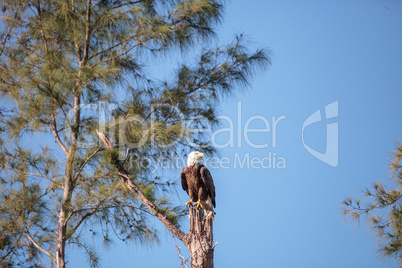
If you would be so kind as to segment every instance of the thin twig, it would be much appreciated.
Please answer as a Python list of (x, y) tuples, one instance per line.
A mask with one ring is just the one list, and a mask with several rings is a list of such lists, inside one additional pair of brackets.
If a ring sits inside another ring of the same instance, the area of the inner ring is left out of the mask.
[(57, 130), (56, 121), (54, 113), (52, 115), (52, 123), (49, 125), (56, 140), (56, 141), (61, 148), (67, 157), (68, 153), (68, 150), (61, 140)]
[(102, 149), (102, 147), (98, 147), (92, 154), (88, 156), (88, 158), (83, 161), (85, 162), (82, 162), (77, 171), (73, 180), (75, 182), (78, 178), (81, 172), (87, 163)]
[(391, 11), (402, 13), (402, 11), (401, 10), (397, 10), (389, 8), (386, 6), (384, 6), (385, 8)]
[(28, 229), (26, 229), (26, 234), (29, 240), (33, 243), (35, 247), (39, 249), (39, 250), (43, 252), (47, 255), (54, 261), (55, 261), (55, 258), (46, 250), (39, 245), (32, 237), (28, 231)]
[(171, 233), (174, 241), (175, 242), (176, 250), (180, 260), (181, 264), (183, 268), (188, 268), (188, 266), (186, 264), (187, 260), (188, 262), (189, 257), (188, 257), (185, 259), (181, 253), (180, 248), (177, 243), (174, 235), (172, 234), (174, 233)]

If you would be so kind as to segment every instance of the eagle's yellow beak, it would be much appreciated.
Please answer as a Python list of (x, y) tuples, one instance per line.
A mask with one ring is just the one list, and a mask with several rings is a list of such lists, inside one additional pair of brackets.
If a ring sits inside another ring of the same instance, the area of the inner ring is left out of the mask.
[(197, 156), (200, 157), (204, 157), (204, 154), (202, 153), (198, 153)]

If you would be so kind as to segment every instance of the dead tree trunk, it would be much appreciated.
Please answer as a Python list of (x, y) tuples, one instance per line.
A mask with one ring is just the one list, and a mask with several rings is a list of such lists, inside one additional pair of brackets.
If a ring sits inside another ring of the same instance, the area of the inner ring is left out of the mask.
[(190, 219), (190, 230), (188, 234), (188, 241), (187, 246), (190, 253), (191, 259), (191, 268), (214, 268), (214, 263), (213, 259), (214, 255), (213, 234), (213, 220), (209, 217), (204, 217), (204, 214), (201, 208), (190, 207), (189, 211)]

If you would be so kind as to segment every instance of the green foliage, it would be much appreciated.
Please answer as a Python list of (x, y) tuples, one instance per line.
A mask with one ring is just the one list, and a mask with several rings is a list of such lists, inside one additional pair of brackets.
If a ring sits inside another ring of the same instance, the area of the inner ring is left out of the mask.
[(377, 235), (379, 242), (379, 253), (385, 257), (395, 258), (402, 266), (402, 204), (401, 200), (402, 194), (401, 188), (402, 184), (402, 167), (401, 163), (402, 157), (402, 145), (398, 144), (396, 150), (393, 155), (393, 160), (391, 163), (392, 174), (391, 178), (393, 182), (392, 187), (386, 187), (383, 182), (375, 182), (370, 188), (366, 188), (363, 196), (357, 199), (351, 197), (344, 200), (342, 209), (345, 216), (354, 220), (359, 220), (362, 215), (368, 222), (371, 228)]
[(120, 154), (118, 150), (111, 148), (113, 149), (105, 149), (103, 153), (104, 161), (112, 166), (112, 167), (116, 165), (117, 164), (119, 164)]
[(144, 194), (146, 198), (152, 202), (155, 202), (156, 200), (154, 190), (154, 186), (152, 185), (148, 185), (144, 187), (142, 187), (140, 188)]
[(166, 219), (177, 227), (180, 227), (180, 217), (186, 214), (185, 210), (184, 210), (179, 207), (174, 207), (174, 208), (166, 206), (169, 204), (166, 200), (162, 198), (158, 202), (158, 206), (156, 207), (156, 211), (162, 213), (165, 217), (166, 215)]
[[(207, 45), (215, 35), (215, 28), (221, 22), (223, 6), (219, 1), (197, 0), (146, 1), (66, 0), (52, 0), (14, 1), (5, 0), (0, 2), (2, 12), (0, 22), (0, 92), (3, 101), (0, 105), (0, 261), (11, 266), (23, 263), (45, 267), (53, 267), (58, 238), (68, 245), (74, 245), (86, 252), (91, 266), (100, 266), (95, 247), (85, 239), (84, 233), (102, 237), (106, 246), (113, 245), (113, 238), (134, 242), (151, 243), (158, 239), (148, 211), (121, 182), (112, 166), (119, 164), (129, 171), (131, 177), (144, 193), (173, 224), (177, 225), (184, 214), (182, 208), (174, 206), (165, 196), (171, 194), (174, 183), (159, 178), (146, 163), (163, 159), (167, 161), (189, 149), (199, 149), (210, 153), (215, 152), (206, 135), (190, 131), (217, 126), (217, 108), (223, 97), (233, 94), (237, 88), (246, 88), (254, 73), (270, 64), (264, 50), (249, 51), (241, 35), (230, 45), (213, 48)], [(171, 66), (169, 79), (152, 74), (154, 64), (169, 53), (187, 54), (194, 58), (176, 67)], [(107, 150), (99, 140), (95, 130), (100, 130), (108, 136), (112, 148)], [(113, 104), (115, 109), (106, 110)]]
[[(0, 257), (3, 263), (19, 265), (24, 258), (26, 258), (35, 263), (38, 261), (38, 253), (36, 249), (29, 240), (23, 236), (24, 232), (38, 241), (44, 246), (53, 242), (52, 237), (47, 234), (48, 230), (52, 227), (47, 224), (47, 217), (48, 207), (44, 199), (43, 201), (40, 185), (27, 185), (25, 181), (12, 183), (9, 187), (3, 187), (2, 195), (0, 197), (0, 249)], [(24, 249), (25, 257), (19, 249)], [(11, 258), (15, 256), (18, 258)]]

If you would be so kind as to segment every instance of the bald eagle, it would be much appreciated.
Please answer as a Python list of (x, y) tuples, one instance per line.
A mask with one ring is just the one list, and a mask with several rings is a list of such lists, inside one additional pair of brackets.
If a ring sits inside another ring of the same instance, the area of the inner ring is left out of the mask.
[(203, 208), (206, 215), (208, 217), (214, 218), (214, 212), (213, 208), (215, 207), (215, 188), (212, 177), (208, 169), (201, 163), (201, 159), (204, 155), (203, 153), (196, 151), (189, 153), (187, 161), (187, 166), (182, 169), (180, 174), (182, 187), (187, 193), (189, 195), (190, 201), (185, 203), (185, 205), (193, 205), (194, 200), (197, 208), (200, 206)]

